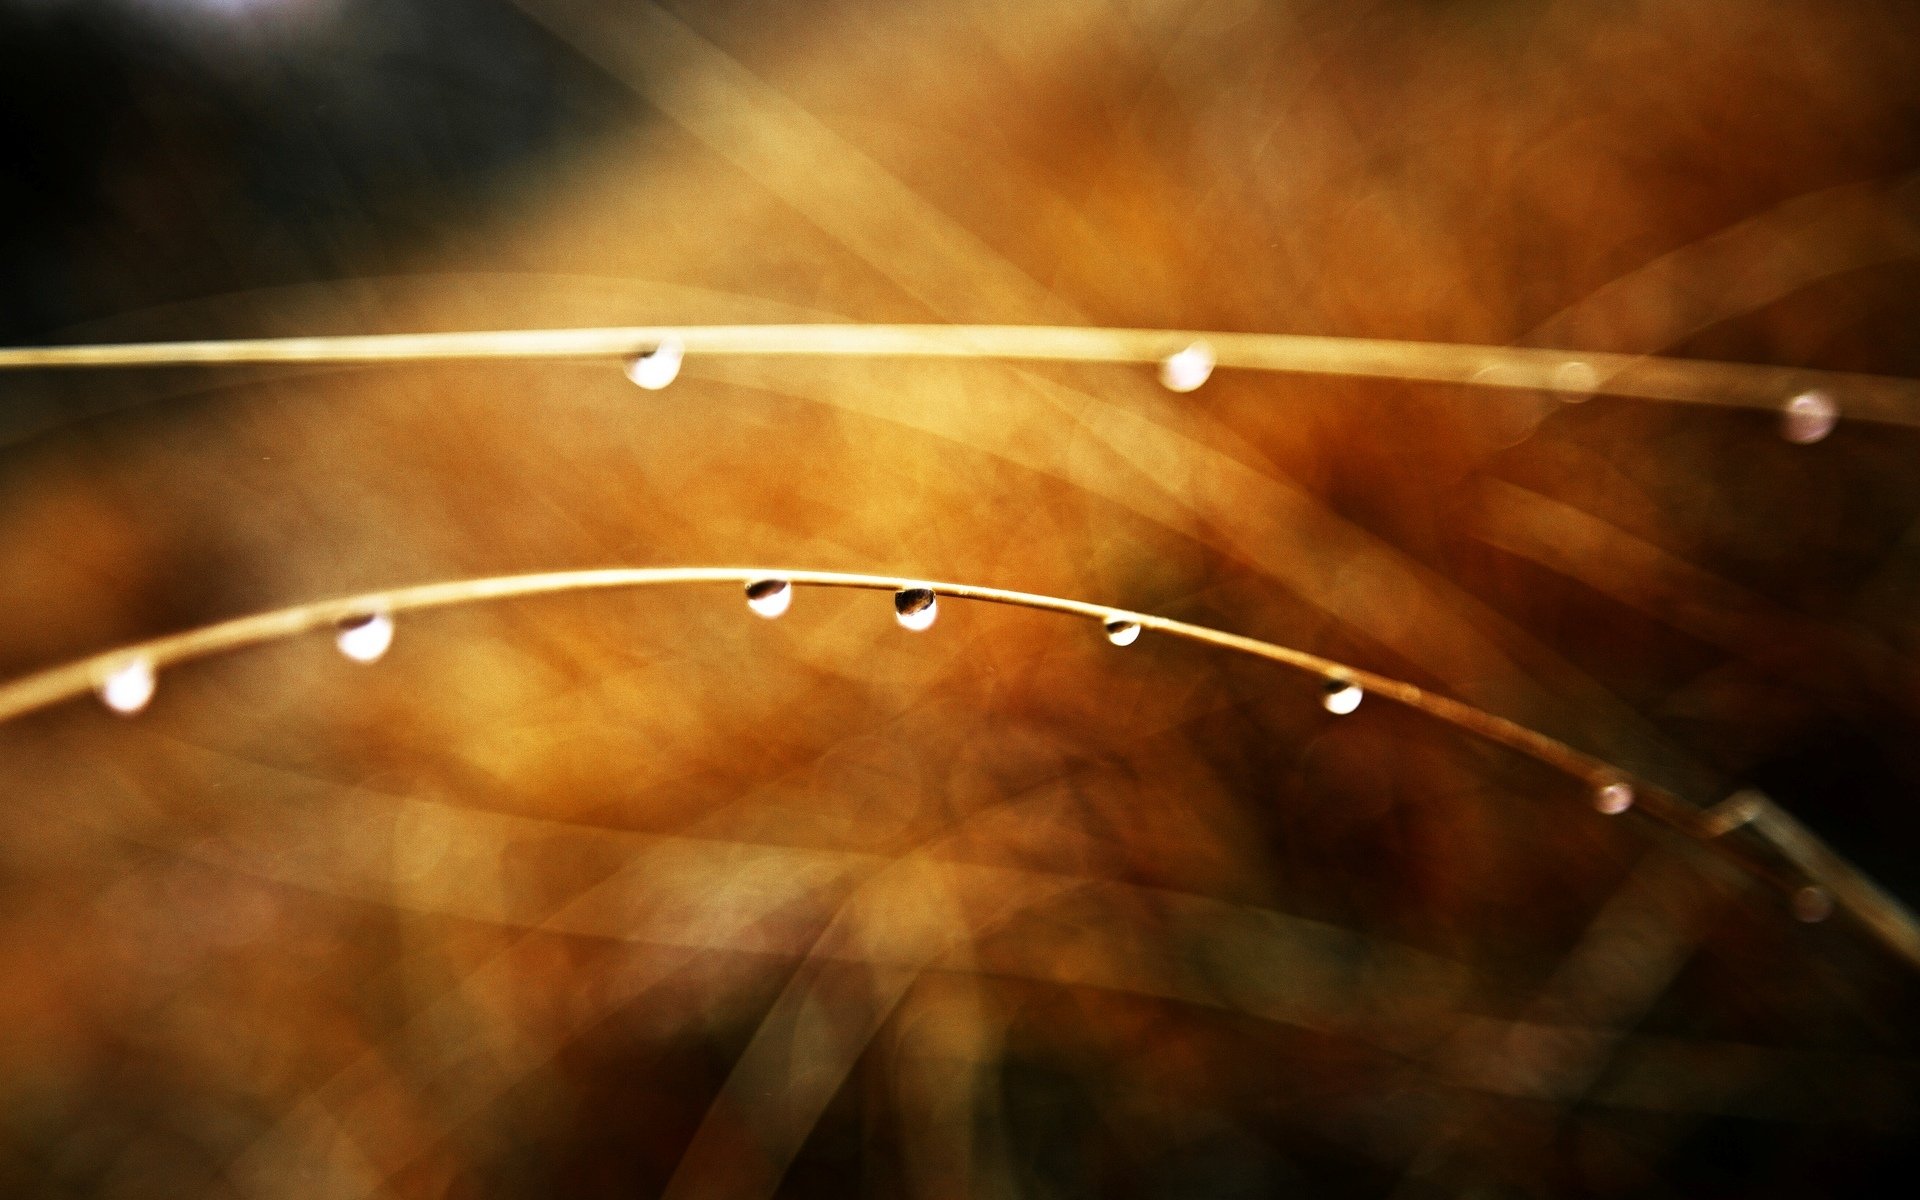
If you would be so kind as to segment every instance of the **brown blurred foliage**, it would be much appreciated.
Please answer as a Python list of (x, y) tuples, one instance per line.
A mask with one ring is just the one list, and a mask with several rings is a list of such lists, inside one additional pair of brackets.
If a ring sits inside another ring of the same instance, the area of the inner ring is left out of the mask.
[[(1595, 816), (1571, 785), (1377, 702), (1333, 719), (1307, 680), (1149, 638), (1123, 653), (1056, 617), (949, 604), (928, 634), (902, 634), (876, 595), (804, 592), (780, 622), (754, 621), (731, 590), (546, 598), (404, 620), (388, 659), (362, 669), (316, 639), (177, 670), (136, 722), (77, 704), (0, 727), (0, 1179), (21, 1196), (1391, 1196), (1848, 1193), (1908, 1164), (1916, 1100), (1913, 973), (1850, 926), (1796, 927), (1777, 900), (1641, 825)], [(642, 394), (604, 363), (10, 377), (11, 403), (96, 416), (48, 422), (0, 449), (0, 658), (13, 674), (134, 638), (329, 594), (440, 578), (575, 566), (764, 563), (966, 580), (1108, 601), (1267, 637), (1408, 678), (1549, 732), (1706, 803), (1755, 782), (1911, 897), (1920, 489), (1912, 432), (1846, 424), (1819, 446), (1787, 445), (1766, 413), (1225, 372), (1187, 398), (1121, 368), (693, 358), (673, 389)], [(407, 208), (420, 225), (384, 250), (346, 246), (317, 283), (204, 294), (63, 330), (73, 340), (704, 322), (1073, 322), (1542, 344), (1918, 375), (1920, 27), (1901, 3), (1129, 0), (636, 4), (522, 0), (528, 34), (630, 97), (616, 119), (513, 174), (480, 211)], [(102, 295), (143, 295), (143, 261), (185, 280), (242, 244), (228, 191), (246, 164), (203, 124), (106, 157), (110, 200), (61, 262)]]

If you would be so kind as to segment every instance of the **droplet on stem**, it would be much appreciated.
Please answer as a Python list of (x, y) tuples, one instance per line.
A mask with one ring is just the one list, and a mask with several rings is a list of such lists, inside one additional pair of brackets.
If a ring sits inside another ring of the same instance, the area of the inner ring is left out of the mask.
[(1196, 341), (1162, 360), (1159, 371), (1159, 379), (1165, 387), (1174, 392), (1187, 393), (1196, 390), (1208, 380), (1216, 364), (1215, 353), (1206, 342)]
[(1468, 384), (1493, 388), (1505, 388), (1528, 386), (1522, 373), (1501, 362), (1488, 362), (1478, 368), (1468, 379)]
[(746, 584), (745, 591), (748, 605), (751, 610), (762, 617), (770, 619), (776, 618), (788, 611), (792, 600), (792, 589), (789, 580), (769, 578), (752, 581)]
[(896, 592), (895, 607), (898, 621), (904, 628), (914, 631), (925, 631), (933, 624), (937, 616), (937, 598), (935, 592), (928, 588), (905, 588)]
[(1327, 711), (1336, 715), (1346, 715), (1355, 711), (1363, 700), (1364, 692), (1360, 687), (1352, 682), (1336, 679), (1328, 679), (1324, 685), (1323, 705)]
[(653, 350), (642, 353), (630, 359), (626, 367), (627, 376), (635, 385), (648, 390), (662, 390), (678, 377), (684, 357), (684, 345), (679, 339), (667, 338), (660, 342)]
[(1598, 373), (1591, 364), (1583, 360), (1573, 359), (1565, 362), (1555, 369), (1552, 378), (1553, 388), (1566, 403), (1579, 403), (1589, 399), (1598, 389), (1600, 381)]
[(1107, 638), (1114, 646), (1127, 647), (1137, 641), (1141, 633), (1141, 625), (1131, 620), (1116, 617), (1104, 621), (1104, 627)]
[(391, 645), (394, 634), (394, 624), (390, 615), (384, 611), (375, 611), (344, 618), (337, 624), (336, 645), (341, 654), (357, 663), (372, 663), (381, 658)]
[(1793, 895), (1791, 901), (1794, 917), (1805, 923), (1817, 923), (1825, 920), (1831, 915), (1833, 907), (1832, 899), (1824, 889), (1817, 886), (1810, 885), (1799, 888)]
[(1634, 788), (1628, 782), (1616, 780), (1598, 787), (1594, 792), (1593, 803), (1596, 810), (1604, 815), (1619, 815), (1631, 808), (1635, 801)]
[(1817, 443), (1829, 435), (1836, 426), (1839, 414), (1837, 405), (1831, 396), (1824, 391), (1814, 390), (1797, 395), (1786, 402), (1782, 410), (1782, 436), (1790, 442), (1803, 445)]
[(146, 707), (156, 689), (156, 677), (151, 661), (143, 657), (137, 657), (120, 664), (103, 675), (97, 687), (98, 694), (103, 703), (114, 712), (124, 715), (137, 713)]

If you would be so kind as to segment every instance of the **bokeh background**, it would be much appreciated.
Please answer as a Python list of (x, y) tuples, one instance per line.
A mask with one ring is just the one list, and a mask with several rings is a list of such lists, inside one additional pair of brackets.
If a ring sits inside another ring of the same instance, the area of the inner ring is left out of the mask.
[[(409, 618), (377, 667), (346, 663), (319, 637), (177, 669), (135, 721), (75, 703), (0, 728), (0, 1192), (29, 1197), (1072, 1197), (1846, 1195), (1892, 1186), (1915, 1166), (1917, 973), (1845, 920), (1799, 926), (1778, 899), (1637, 821), (1599, 817), (1570, 783), (1376, 701), (1334, 719), (1310, 680), (1152, 638), (1119, 652), (1077, 622), (950, 602), (930, 633), (903, 634), (877, 594), (806, 592), (774, 623), (722, 588), (536, 599)], [(0, 340), (10, 344), (648, 323), (882, 321), (1091, 323), (1551, 345), (1920, 376), (1920, 12), (1899, 0), (713, 0), (0, 0)], [(765, 563), (969, 580), (1138, 607), (1305, 647), (1475, 701), (1705, 803), (1758, 785), (1906, 900), (1918, 899), (1920, 436), (1857, 423), (1798, 447), (1766, 412), (1230, 372), (1181, 397), (1134, 368), (694, 359), (669, 391), (638, 392), (608, 363), (8, 375), (0, 379), (0, 668), (10, 676), (137, 638), (330, 594), (459, 576), (580, 566)]]

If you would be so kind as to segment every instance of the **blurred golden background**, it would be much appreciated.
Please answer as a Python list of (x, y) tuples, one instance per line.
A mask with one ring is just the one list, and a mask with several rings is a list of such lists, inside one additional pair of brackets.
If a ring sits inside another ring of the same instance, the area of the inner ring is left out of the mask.
[[(1846, 921), (1799, 926), (1778, 898), (1643, 824), (1598, 816), (1573, 784), (1381, 702), (1332, 718), (1311, 680), (1150, 636), (1125, 652), (1055, 616), (950, 603), (924, 635), (900, 631), (879, 594), (803, 591), (778, 623), (717, 588), (553, 597), (404, 617), (386, 659), (361, 668), (311, 638), (177, 669), (135, 721), (75, 703), (0, 727), (0, 1190), (15, 1196), (1209, 1197), (1857, 1194), (1914, 1165), (1916, 973)], [(842, 321), (1100, 324), (1542, 345), (1920, 376), (1920, 13), (1897, 1), (929, 0), (613, 4), (568, 0), (0, 0), (0, 329), (10, 344), (597, 325)], [(1920, 487), (1913, 430), (1845, 421), (1818, 445), (1790, 444), (1767, 412), (1227, 371), (1183, 397), (1133, 367), (692, 358), (673, 388), (645, 393), (604, 363), (8, 374), (0, 380), (0, 668), (8, 677), (131, 640), (326, 595), (453, 577), (582, 566), (764, 563), (970, 581), (1109, 602), (1268, 638), (1412, 680), (1547, 732), (1704, 804), (1758, 785), (1903, 898), (1918, 897)]]

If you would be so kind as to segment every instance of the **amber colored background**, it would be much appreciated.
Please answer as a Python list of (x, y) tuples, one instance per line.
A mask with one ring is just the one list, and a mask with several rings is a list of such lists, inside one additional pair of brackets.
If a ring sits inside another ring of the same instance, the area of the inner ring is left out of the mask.
[[(719, 588), (537, 599), (412, 617), (377, 667), (350, 665), (317, 638), (180, 668), (135, 721), (76, 703), (0, 727), (0, 1192), (23, 1196), (1073, 1197), (1839, 1195), (1897, 1186), (1914, 1163), (1917, 976), (1845, 920), (1801, 927), (1779, 901), (1636, 821), (1598, 817), (1571, 784), (1377, 701), (1334, 719), (1309, 680), (1150, 637), (1124, 652), (1059, 617), (949, 603), (930, 633), (905, 635), (873, 593), (806, 592), (774, 623)], [(17, 343), (639, 323), (885, 321), (1094, 323), (1536, 344), (1920, 376), (1920, 12), (1895, 1), (935, 0), (591, 4), (576, 0), (0, 1), (0, 337)], [(1133, 368), (694, 360), (669, 391), (641, 393), (605, 363), (0, 377), (0, 670), (10, 676), (128, 640), (324, 595), (457, 576), (578, 566), (767, 563), (966, 580), (1123, 604), (1288, 642), (1473, 700), (1706, 803), (1759, 785), (1907, 900), (1918, 899), (1920, 436), (1856, 423), (1795, 447), (1765, 412), (1229, 372), (1180, 397)]]

